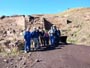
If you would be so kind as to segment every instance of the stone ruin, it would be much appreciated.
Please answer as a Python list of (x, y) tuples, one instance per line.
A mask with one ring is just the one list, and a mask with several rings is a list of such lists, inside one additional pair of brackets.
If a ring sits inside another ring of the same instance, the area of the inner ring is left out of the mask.
[(32, 29), (34, 27), (41, 27), (47, 30), (51, 29), (50, 28), (53, 24), (60, 28), (60, 29), (64, 29), (66, 27), (67, 23), (67, 19), (63, 17), (55, 16), (40, 15), (31, 15), (33, 16), (27, 15), (29, 16), (21, 15), (15, 15), (13, 16), (4, 16), (0, 17), (0, 46), (3, 45), (1, 46), (5, 45), (5, 49), (7, 46), (8, 49), (12, 47), (12, 46), (23, 45), (23, 43), (21, 44), (17, 43), (19, 42), (23, 42), (23, 32), (28, 26)]
[(32, 27), (30, 28), (35, 27), (42, 27), (47, 30), (49, 30), (52, 25), (55, 25), (61, 29), (65, 27), (67, 23), (67, 19), (62, 17), (57, 16), (53, 16), (39, 15), (35, 15), (31, 16), (25, 16), (25, 28), (28, 26)]

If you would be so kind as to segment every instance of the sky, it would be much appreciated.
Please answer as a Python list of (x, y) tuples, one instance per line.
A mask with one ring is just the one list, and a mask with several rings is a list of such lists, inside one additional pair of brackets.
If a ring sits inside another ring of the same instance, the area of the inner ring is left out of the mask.
[(52, 14), (62, 12), (68, 9), (69, 8), (75, 8), (86, 7), (90, 7), (90, 0), (0, 0), (0, 16), (5, 15), (24, 15), (39, 14)]

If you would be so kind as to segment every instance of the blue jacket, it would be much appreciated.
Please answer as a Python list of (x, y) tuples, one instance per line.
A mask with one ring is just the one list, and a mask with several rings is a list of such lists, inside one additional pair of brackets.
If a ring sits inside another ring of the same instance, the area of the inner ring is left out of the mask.
[(24, 38), (26, 41), (30, 41), (32, 37), (31, 34), (31, 32), (27, 31), (25, 31)]

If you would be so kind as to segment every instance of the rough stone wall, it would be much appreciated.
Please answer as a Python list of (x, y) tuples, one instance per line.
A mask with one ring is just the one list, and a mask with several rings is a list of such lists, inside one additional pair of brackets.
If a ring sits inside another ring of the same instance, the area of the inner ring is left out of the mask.
[[(23, 16), (17, 16), (17, 17), (14, 17), (14, 16), (13, 17), (5, 17), (6, 18), (0, 19), (0, 29), (8, 30), (8, 29), (15, 29), (15, 30), (18, 30), (18, 29), (24, 29), (24, 21), (26, 20), (24, 18)], [(19, 28), (17, 29), (17, 28)]]
[(19, 37), (21, 32), (25, 29), (25, 21), (24, 16), (6, 16), (2, 18), (0, 18), (0, 38), (1, 42), (4, 38), (4, 40), (13, 40), (16, 36), (18, 38)]
[[(61, 29), (65, 27), (67, 24), (67, 22), (66, 18), (64, 18), (57, 16), (53, 16), (51, 17), (46, 17), (44, 23), (50, 23), (52, 25), (54, 25)], [(47, 25), (45, 25), (48, 27), (51, 27)], [(48, 22), (46, 22), (46, 21), (47, 21)]]
[(4, 16), (0, 18), (0, 31), (1, 33), (0, 34), (7, 32), (9, 30), (11, 32), (15, 31), (18, 35), (21, 31), (22, 31), (29, 26), (31, 29), (31, 31), (33, 27), (41, 27), (47, 29), (45, 30), (49, 30), (52, 25), (55, 25), (61, 29), (65, 28), (67, 24), (67, 19), (62, 17), (56, 16), (52, 16), (38, 15), (31, 15), (33, 16), (28, 15), (26, 16), (22, 15), (20, 16)]
[(25, 18), (26, 22), (25, 20), (25, 25), (26, 27), (29, 26), (32, 28), (35, 27), (42, 27), (46, 29), (47, 30), (49, 30), (52, 25), (55, 25), (61, 29), (65, 27), (67, 24), (67, 19), (62, 17), (56, 16), (41, 16), (35, 15), (37, 16), (26, 16)]
[(27, 26), (31, 27), (32, 30), (33, 27), (37, 27), (35, 28), (39, 27), (43, 27), (43, 23), (44, 25), (42, 17), (36, 16), (25, 16), (25, 28), (29, 27)]

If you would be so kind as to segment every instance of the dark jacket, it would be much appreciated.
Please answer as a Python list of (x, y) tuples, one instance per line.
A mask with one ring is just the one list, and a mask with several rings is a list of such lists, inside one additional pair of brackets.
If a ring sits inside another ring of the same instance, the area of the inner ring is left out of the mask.
[(39, 31), (33, 31), (32, 34), (32, 38), (39, 38)]

